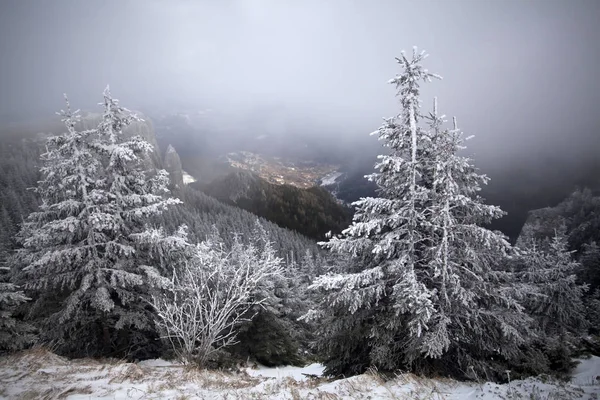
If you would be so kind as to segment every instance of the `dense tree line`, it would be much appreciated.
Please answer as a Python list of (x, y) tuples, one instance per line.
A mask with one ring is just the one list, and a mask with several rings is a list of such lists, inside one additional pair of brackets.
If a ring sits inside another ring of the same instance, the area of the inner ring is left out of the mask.
[(30, 189), (36, 186), (39, 175), (39, 149), (36, 143), (31, 140), (0, 139), (0, 228), (0, 263), (4, 263), (8, 255), (16, 245), (15, 238), (20, 223), (28, 214), (37, 208), (39, 200), (35, 193)]
[[(156, 153), (145, 138), (135, 133), (145, 132), (145, 128), (135, 128), (135, 124), (148, 125), (121, 106), (106, 91), (104, 99), (104, 113), (84, 120), (69, 108), (61, 114), (68, 132), (47, 138), (45, 146), (35, 141), (6, 145), (12, 155), (3, 160), (5, 195), (13, 201), (3, 202), (3, 232), (8, 232), (2, 243), (4, 261), (13, 271), (1, 275), (2, 348), (11, 349), (30, 343), (34, 327), (38, 327), (40, 343), (50, 344), (60, 353), (75, 356), (107, 356), (146, 357), (163, 352), (154, 321), (156, 317), (146, 299), (154, 293), (153, 282), (157, 276), (169, 276), (189, 255), (184, 250), (218, 232), (219, 246), (240, 248), (252, 240), (258, 223), (276, 253), (290, 266), (269, 291), (270, 306), (259, 308), (263, 319), (279, 319), (289, 306), (289, 300), (301, 287), (289, 274), (296, 271), (298, 255), (306, 253), (309, 260), (318, 257), (316, 245), (300, 234), (288, 231), (247, 212), (224, 204), (195, 190), (183, 188), (169, 194), (167, 175), (149, 155)], [(298, 343), (291, 336), (307, 326), (287, 317), (289, 328), (284, 337), (274, 338), (271, 345), (277, 347), (283, 339), (288, 345), (286, 352), (271, 352), (282, 362), (297, 359)], [(308, 308), (305, 301), (296, 308), (296, 314)], [(244, 319), (245, 330), (253, 326), (253, 319)], [(22, 341), (7, 340), (20, 332)]]

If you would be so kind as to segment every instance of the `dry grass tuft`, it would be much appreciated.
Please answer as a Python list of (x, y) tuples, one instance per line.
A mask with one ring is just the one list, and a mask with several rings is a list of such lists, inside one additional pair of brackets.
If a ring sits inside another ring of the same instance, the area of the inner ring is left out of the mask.
[(34, 390), (28, 390), (24, 392), (22, 392), (17, 398), (16, 396), (15, 400), (32, 400), (41, 399), (42, 394), (38, 391)]
[(53, 353), (49, 350), (43, 347), (35, 347), (18, 352), (0, 359), (0, 366), (25, 368), (29, 371), (34, 371), (46, 366), (65, 366), (69, 364), (68, 360)]
[(333, 393), (321, 391), (318, 391), (316, 395), (316, 399), (319, 400), (339, 400), (340, 398), (339, 396)]
[(28, 390), (18, 395), (14, 400), (54, 400), (65, 399), (72, 395), (77, 394), (92, 394), (93, 392), (91, 387), (88, 385), (84, 387), (80, 387), (72, 386), (65, 389), (60, 389), (56, 387), (49, 388), (43, 391), (37, 390)]
[(108, 383), (122, 383), (126, 381), (135, 382), (141, 381), (146, 377), (146, 373), (136, 364), (128, 363), (130, 364), (123, 364), (121, 368), (115, 368), (117, 371), (117, 375), (110, 379)]
[(248, 388), (257, 385), (260, 381), (260, 379), (250, 377), (246, 374), (232, 374), (219, 371), (197, 370), (188, 370), (183, 374), (184, 382), (194, 381), (199, 383), (203, 388), (214, 389), (239, 389)]

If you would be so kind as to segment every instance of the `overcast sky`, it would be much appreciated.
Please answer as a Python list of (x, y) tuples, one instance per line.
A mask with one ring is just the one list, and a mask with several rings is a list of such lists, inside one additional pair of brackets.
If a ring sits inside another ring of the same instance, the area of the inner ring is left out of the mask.
[(168, 0), (0, 0), (0, 111), (7, 118), (25, 110), (49, 112), (60, 108), (62, 92), (67, 92), (76, 106), (88, 107), (99, 101), (104, 86), (109, 83), (115, 96), (130, 108), (158, 105), (180, 105), (234, 110), (277, 107), (332, 127), (341, 135), (366, 135), (378, 127), (382, 117), (393, 115), (397, 109), (393, 86), (385, 84), (398, 70), (393, 58), (416, 44), (430, 54), (425, 66), (445, 78), (424, 88), (424, 107), (429, 107), (432, 95), (438, 95), (441, 112), (458, 117), (459, 124), (468, 134), (476, 134), (473, 144), (477, 158), (503, 162), (537, 152), (567, 154), (575, 157), (598, 150), (600, 89), (600, 1), (596, 0), (444, 0), (434, 1), (338, 0), (222, 0), (216, 1)]

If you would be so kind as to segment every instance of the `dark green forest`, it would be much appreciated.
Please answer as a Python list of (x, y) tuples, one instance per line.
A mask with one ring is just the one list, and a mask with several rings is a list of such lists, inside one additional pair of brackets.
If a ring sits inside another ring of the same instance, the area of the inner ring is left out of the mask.
[(352, 218), (352, 209), (342, 205), (326, 190), (318, 186), (307, 189), (302, 189), (289, 185), (279, 185), (270, 183), (250, 172), (244, 171), (230, 173), (225, 177), (204, 185), (193, 183), (190, 187), (195, 187), (222, 202), (239, 207), (288, 229), (296, 231), (315, 240), (323, 240), (327, 232), (339, 233), (348, 226)]

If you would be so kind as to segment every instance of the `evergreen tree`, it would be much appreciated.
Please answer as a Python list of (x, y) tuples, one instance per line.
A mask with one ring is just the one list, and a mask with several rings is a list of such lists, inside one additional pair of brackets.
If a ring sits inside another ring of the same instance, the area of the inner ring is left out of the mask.
[(14, 229), (14, 225), (7, 210), (4, 206), (0, 206), (0, 265), (4, 264), (10, 253), (13, 247)]
[(534, 242), (527, 249), (522, 250), (519, 259), (521, 265), (518, 273), (520, 277), (519, 281), (530, 286), (523, 304), (533, 319), (536, 338), (531, 345), (543, 354), (548, 365), (530, 365), (534, 372), (545, 372), (549, 370), (557, 372), (568, 372), (572, 366), (571, 358), (573, 349), (579, 346), (582, 336), (586, 333), (589, 325), (585, 315), (589, 313), (583, 300), (583, 295), (588, 289), (588, 285), (577, 283), (577, 274), (582, 266), (572, 258), (573, 252), (568, 250), (568, 239), (566, 235), (566, 228), (563, 224), (546, 247)]
[(588, 289), (587, 284), (581, 284), (577, 282), (576, 274), (582, 265), (572, 259), (573, 252), (568, 250), (568, 243), (564, 225), (550, 242), (548, 251), (540, 251), (538, 246), (534, 243), (522, 255), (525, 267), (521, 281), (538, 286), (537, 295), (528, 297), (528, 301), (524, 303), (532, 315), (536, 318), (539, 329), (547, 335), (554, 335), (568, 332), (572, 334), (584, 334), (586, 326), (584, 306), (582, 296)]
[(600, 335), (600, 289), (596, 289), (592, 294), (592, 295), (587, 297), (585, 302), (586, 306), (586, 315), (590, 325), (590, 332), (596, 336)]
[[(355, 258), (344, 274), (321, 276), (312, 285), (324, 295), (321, 309), (306, 316), (327, 319), (323, 326), (323, 339), (318, 345), (326, 358), (327, 372), (333, 374), (362, 372), (368, 365), (387, 370), (409, 367), (415, 370), (473, 377), (490, 371), (492, 364), (515, 357), (524, 332), (526, 316), (513, 296), (508, 274), (495, 271), (496, 264), (509, 245), (504, 237), (480, 226), (504, 214), (498, 207), (485, 205), (477, 194), (489, 178), (478, 173), (471, 160), (457, 154), (464, 140), (459, 128), (442, 129), (443, 117), (438, 115), (436, 103), (432, 113), (425, 117), (420, 110), (420, 83), (438, 77), (422, 67), (421, 63), (426, 55), (415, 50), (411, 60), (403, 54), (397, 60), (404, 71), (389, 82), (397, 87), (401, 106), (400, 115), (386, 120), (377, 133), (390, 152), (379, 157), (377, 172), (368, 177), (378, 185), (378, 198), (362, 198), (354, 204), (357, 209), (352, 224), (342, 235), (322, 244), (335, 252), (352, 254)], [(505, 368), (496, 364), (498, 374)]]
[(140, 137), (124, 139), (122, 130), (139, 119), (113, 99), (107, 87), (104, 93), (104, 111), (102, 119), (96, 128), (78, 131), (76, 127), (79, 117), (77, 111), (72, 113), (67, 100), (67, 110), (61, 113), (67, 130), (65, 134), (50, 138), (42, 158), (44, 166), (41, 170), (43, 176), (36, 190), (42, 200), (41, 207), (27, 218), (19, 235), (22, 246), (15, 258), (22, 266), (22, 278), (26, 289), (37, 295), (32, 314), (45, 316), (47, 339), (58, 340), (59, 348), (77, 355), (94, 354), (124, 354), (135, 351), (132, 346), (143, 346), (136, 342), (152, 329), (150, 310), (140, 298), (144, 293), (144, 266), (157, 264), (140, 238), (150, 217), (158, 215), (170, 205), (180, 202), (167, 196), (168, 174), (164, 171), (145, 171), (142, 159), (153, 147)]
[(579, 260), (581, 267), (579, 277), (582, 282), (589, 284), (590, 288), (589, 293), (592, 294), (600, 287), (600, 247), (594, 240), (591, 243), (583, 245), (583, 250)]
[(19, 350), (34, 342), (35, 339), (34, 330), (31, 325), (16, 319), (14, 314), (18, 306), (30, 299), (12, 283), (8, 282), (8, 267), (0, 267), (0, 352)]

